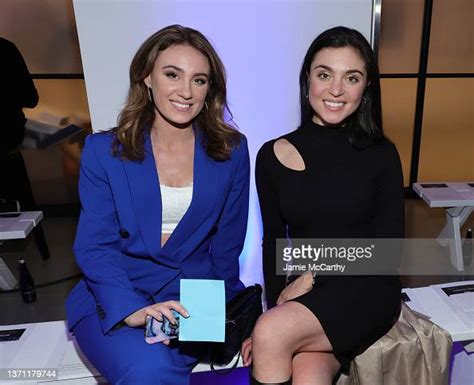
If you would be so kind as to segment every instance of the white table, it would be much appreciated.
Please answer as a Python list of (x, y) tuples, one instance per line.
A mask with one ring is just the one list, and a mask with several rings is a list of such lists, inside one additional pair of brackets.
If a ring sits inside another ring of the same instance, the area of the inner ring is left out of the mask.
[(20, 212), (4, 213), (0, 213), (0, 240), (23, 239), (27, 237), (32, 230), (43, 218), (43, 213), (40, 211), (30, 211), (28, 212)]
[[(413, 190), (427, 203), (429, 207), (445, 208), (447, 223), (439, 235), (438, 240), (439, 244), (443, 246), (449, 246), (451, 263), (458, 271), (464, 271), (464, 266), (462, 250), (462, 239), (460, 230), (462, 226), (474, 209), (474, 187), (472, 187), (470, 182), (447, 182), (443, 183), (413, 183)], [(447, 187), (435, 187), (439, 185), (444, 185)]]
[(403, 289), (403, 292), (407, 294), (411, 301), (405, 303), (412, 309), (428, 316), (435, 323), (449, 332), (454, 342), (469, 341), (474, 340), (474, 328), (467, 324), (462, 319), (437, 292), (437, 288), (444, 287), (448, 287), (460, 285), (474, 284), (474, 281), (465, 281), (439, 285), (433, 285), (428, 287), (412, 288)]
[[(31, 211), (29, 212), (22, 212), (0, 213), (0, 245), (3, 240), (21, 239), (25, 239), (32, 230), (43, 218), (43, 213), (40, 211)], [(16, 284), (16, 280), (11, 272), (0, 257), (0, 289), (8, 290), (13, 288)]]

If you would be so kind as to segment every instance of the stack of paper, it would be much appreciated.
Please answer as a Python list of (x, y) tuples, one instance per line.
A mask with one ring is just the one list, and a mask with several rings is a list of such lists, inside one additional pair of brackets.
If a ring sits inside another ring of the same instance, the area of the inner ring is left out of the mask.
[(474, 281), (465, 281), (461, 282), (449, 283), (431, 286), (439, 296), (449, 307), (458, 319), (464, 323), (466, 327), (474, 329)]

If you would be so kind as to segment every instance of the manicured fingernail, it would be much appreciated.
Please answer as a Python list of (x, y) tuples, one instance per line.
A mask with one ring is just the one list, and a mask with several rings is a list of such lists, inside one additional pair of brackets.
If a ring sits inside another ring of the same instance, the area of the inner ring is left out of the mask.
[(185, 312), (184, 315), (187, 319), (189, 317), (189, 313)]

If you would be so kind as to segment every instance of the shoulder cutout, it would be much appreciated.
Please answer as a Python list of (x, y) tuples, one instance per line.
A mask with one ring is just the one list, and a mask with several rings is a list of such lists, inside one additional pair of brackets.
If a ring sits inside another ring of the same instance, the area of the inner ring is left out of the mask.
[(273, 148), (274, 153), (279, 162), (285, 167), (295, 171), (303, 171), (306, 169), (304, 160), (294, 145), (287, 140), (282, 138), (283, 139), (279, 139), (274, 143)]

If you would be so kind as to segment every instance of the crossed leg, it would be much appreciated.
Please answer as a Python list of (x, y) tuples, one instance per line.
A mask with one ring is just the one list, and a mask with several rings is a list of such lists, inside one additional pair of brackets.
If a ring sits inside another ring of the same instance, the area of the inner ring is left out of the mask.
[(332, 353), (322, 352), (302, 352), (295, 355), (292, 362), (293, 376), (292, 385), (328, 385), (332, 384), (334, 378), (340, 369), (340, 365), (339, 363)]
[(339, 363), (332, 353), (332, 347), (320, 323), (313, 313), (303, 305), (297, 302), (289, 301), (270, 310), (262, 315), (258, 320), (252, 335), (253, 376), (261, 383), (277, 383), (287, 381), (294, 374), (293, 385), (330, 385), (340, 367)]

